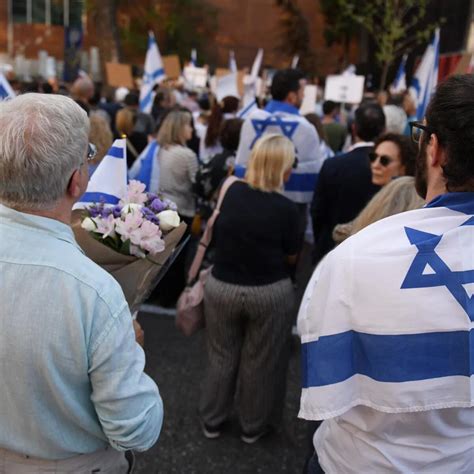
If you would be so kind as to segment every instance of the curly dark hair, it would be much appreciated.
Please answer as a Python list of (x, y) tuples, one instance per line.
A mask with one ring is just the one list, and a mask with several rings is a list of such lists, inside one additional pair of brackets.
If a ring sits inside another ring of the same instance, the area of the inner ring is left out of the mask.
[[(474, 75), (470, 74), (452, 76), (439, 84), (426, 112), (426, 123), (438, 139), (440, 146), (444, 148), (446, 153), (446, 161), (443, 168), (447, 191), (471, 189), (474, 182)], [(429, 134), (423, 133), (424, 142), (429, 141)]]
[(415, 172), (415, 163), (417, 154), (417, 150), (416, 146), (413, 142), (410, 137), (394, 133), (386, 133), (379, 136), (375, 142), (375, 148), (381, 143), (387, 141), (394, 143), (397, 147), (399, 151), (402, 165), (405, 167), (405, 176), (414, 176)]

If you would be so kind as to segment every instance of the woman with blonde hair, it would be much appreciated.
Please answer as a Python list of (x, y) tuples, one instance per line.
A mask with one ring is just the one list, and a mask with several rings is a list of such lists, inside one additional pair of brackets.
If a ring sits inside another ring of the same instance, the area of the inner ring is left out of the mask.
[(181, 110), (171, 110), (164, 119), (157, 135), (157, 141), (160, 147), (157, 158), (159, 167), (159, 184), (158, 189), (151, 189), (152, 192), (161, 192), (164, 196), (177, 204), (179, 213), (187, 223), (191, 223), (196, 211), (195, 198), (193, 191), (193, 185), (198, 167), (197, 157), (193, 151), (187, 147), (186, 142), (192, 137), (192, 117), (189, 112)]
[(356, 233), (371, 224), (386, 217), (410, 210), (421, 208), (425, 202), (417, 193), (415, 188), (414, 177), (410, 176), (406, 176), (395, 179), (385, 186), (371, 199), (367, 205), (356, 218), (352, 223), (337, 225), (333, 233), (333, 238), (336, 243), (340, 243), (348, 237)]
[(270, 134), (262, 137), (253, 148), (245, 179), (234, 183), (227, 191), (214, 227), (213, 244), (215, 252), (214, 265), (205, 287), (204, 302), (207, 332), (208, 364), (200, 398), (199, 413), (203, 434), (208, 438), (220, 437), (223, 424), (229, 417), (233, 404), (235, 390), (238, 386), (239, 417), (242, 430), (241, 439), (247, 443), (253, 443), (269, 432), (272, 424), (278, 423), (282, 413), (294, 303), (293, 287), (288, 267), (295, 263), (298, 246), (298, 211), (296, 205), (282, 194), (284, 182), (289, 179), (295, 160), (294, 145), (283, 135)]
[(113, 143), (113, 135), (109, 124), (105, 118), (102, 115), (93, 113), (89, 118), (90, 122), (89, 141), (96, 146), (97, 153), (93, 160), (89, 162), (89, 175), (91, 176)]

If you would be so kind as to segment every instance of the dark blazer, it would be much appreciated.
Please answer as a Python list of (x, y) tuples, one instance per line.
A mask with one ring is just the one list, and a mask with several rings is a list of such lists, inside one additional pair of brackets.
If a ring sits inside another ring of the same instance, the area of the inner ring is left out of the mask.
[(372, 196), (381, 188), (372, 184), (370, 166), (368, 154), (374, 148), (364, 146), (342, 155), (327, 159), (322, 166), (317, 183), (311, 206), (311, 212), (314, 236), (314, 244), (313, 263), (319, 262), (325, 254), (329, 252), (335, 245), (332, 236), (333, 229), (338, 224), (349, 222), (354, 219), (365, 206)]

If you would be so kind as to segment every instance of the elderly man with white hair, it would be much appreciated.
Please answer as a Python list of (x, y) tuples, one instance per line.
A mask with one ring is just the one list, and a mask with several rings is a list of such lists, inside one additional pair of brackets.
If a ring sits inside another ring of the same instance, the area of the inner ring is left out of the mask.
[(63, 472), (130, 472), (128, 450), (146, 450), (156, 442), (162, 426), (163, 408), (157, 385), (143, 372), (145, 360), (143, 351), (135, 341), (131, 315), (120, 287), (112, 277), (85, 256), (75, 241), (70, 227), (71, 207), (86, 189), (88, 180), (87, 160), (94, 155), (88, 141), (89, 123), (86, 113), (71, 99), (61, 96), (27, 94), (0, 104), (0, 373), (2, 395), (0, 399), (0, 473)]

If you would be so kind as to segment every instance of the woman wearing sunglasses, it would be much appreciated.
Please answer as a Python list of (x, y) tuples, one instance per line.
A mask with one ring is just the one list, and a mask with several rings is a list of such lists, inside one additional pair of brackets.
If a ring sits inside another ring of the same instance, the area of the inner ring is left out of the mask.
[(372, 182), (376, 185), (381, 186), (385, 186), (394, 178), (401, 176), (413, 176), (415, 168), (416, 148), (409, 137), (392, 133), (388, 133), (379, 137), (375, 144), (375, 151), (369, 154), (370, 164), (372, 176)]

